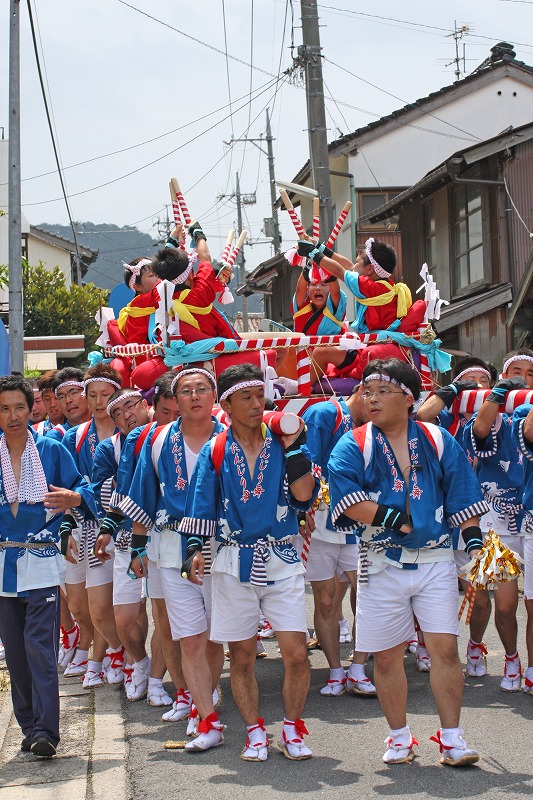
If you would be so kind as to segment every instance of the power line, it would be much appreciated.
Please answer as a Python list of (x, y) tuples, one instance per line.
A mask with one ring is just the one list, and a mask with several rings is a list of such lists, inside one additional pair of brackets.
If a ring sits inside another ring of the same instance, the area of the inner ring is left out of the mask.
[(32, 11), (31, 4), (31, 0), (27, 0), (27, 4), (30, 24), (33, 45), (40, 85), (51, 139), (64, 200), (69, 220), (70, 226), (72, 230), (76, 252), (76, 281), (79, 285), (81, 281), (81, 259), (77, 237), (72, 217), (69, 203), (61, 168), (58, 149), (56, 143), (43, 79), (38, 50)]
[[(189, 140), (161, 156), (123, 175), (93, 187), (68, 195), (70, 198), (86, 194), (116, 183), (153, 165), (167, 158), (200, 138), (211, 131), (223, 122), (229, 117), (225, 117), (212, 125), (207, 129), (203, 131)], [(64, 198), (55, 198), (46, 200), (22, 204), (25, 206), (30, 206), (46, 204), (59, 201)], [(275, 81), (271, 81), (269, 85), (259, 91), (254, 99), (256, 99), (269, 90), (279, 80), (276, 77)], [(240, 108), (245, 108), (245, 104)]]
[[(118, 2), (126, 6), (157, 23), (172, 30), (181, 35), (195, 42), (204, 46), (213, 51), (225, 56), (224, 51), (175, 27), (136, 7), (124, 0), (118, 0)], [(275, 77), (273, 74), (255, 65), (251, 65), (247, 62), (235, 56), (228, 54), (228, 58), (245, 66), (250, 67), (270, 77)]]

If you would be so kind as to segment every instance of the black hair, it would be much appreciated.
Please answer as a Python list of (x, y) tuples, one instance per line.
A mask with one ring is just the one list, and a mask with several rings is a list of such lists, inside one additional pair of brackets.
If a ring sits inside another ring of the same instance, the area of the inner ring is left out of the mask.
[(172, 383), (175, 376), (175, 371), (169, 370), (155, 380), (153, 384), (154, 392), (152, 404), (155, 409), (162, 398), (171, 399), (175, 396), (172, 391)]
[[(124, 268), (124, 281), (126, 285), (130, 288), (130, 281), (134, 273), (126, 266)], [(141, 262), (150, 257), (144, 256), (136, 258), (130, 262), (130, 266), (135, 266)], [(140, 285), (140, 275), (135, 277), (135, 284)]]
[(487, 370), (491, 376), (491, 382), (496, 381), (496, 371), (493, 365), (491, 365), (480, 358), (475, 356), (466, 356), (468, 357), (461, 358), (455, 365), (452, 370), (452, 377), (454, 380), (456, 376), (462, 372), (478, 367)]
[[(372, 257), (387, 273), (392, 274), (397, 264), (397, 255), (395, 249), (390, 245), (383, 241), (375, 239), (370, 245)], [(366, 266), (372, 263), (366, 254), (366, 248), (362, 251), (364, 254), (364, 262)]]
[(264, 382), (264, 377), (260, 368), (250, 363), (246, 363), (233, 365), (224, 370), (218, 377), (217, 384), (217, 392), (219, 398), (226, 391), (236, 384), (244, 381), (259, 380)]
[(0, 376), (0, 394), (4, 392), (18, 391), (22, 392), (25, 397), (30, 412), (32, 411), (34, 403), (34, 393), (32, 385), (20, 375)]
[(114, 381), (122, 387), (122, 378), (118, 371), (116, 370), (108, 364), (101, 362), (88, 369), (83, 377), (83, 381), (93, 378), (100, 377), (109, 379)]
[(183, 273), (188, 268), (189, 258), (185, 250), (178, 248), (164, 248), (158, 251), (152, 263), (152, 270), (155, 275), (162, 280), (173, 280)]
[(55, 391), (59, 386), (67, 381), (72, 381), (83, 382), (84, 375), (82, 370), (74, 367), (65, 367), (57, 372), (53, 378), (52, 383), (52, 387)]
[(42, 392), (53, 389), (53, 381), (58, 371), (59, 370), (49, 370), (40, 377), (38, 381), (38, 387)]
[(519, 348), (509, 352), (504, 358), (502, 363), (504, 363), (511, 359), (513, 359), (519, 356), (527, 356), (533, 358), (533, 350), (526, 348)]
[(390, 358), (388, 359), (377, 359), (370, 362), (364, 369), (362, 379), (363, 382), (371, 375), (375, 373), (384, 374), (396, 381), (403, 384), (409, 388), (415, 401), (419, 399), (421, 391), (421, 382), (418, 372), (407, 363), (396, 358)]

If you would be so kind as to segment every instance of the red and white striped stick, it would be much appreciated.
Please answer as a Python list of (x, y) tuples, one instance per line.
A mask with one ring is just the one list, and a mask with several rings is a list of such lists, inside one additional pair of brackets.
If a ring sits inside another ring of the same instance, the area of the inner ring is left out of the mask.
[(299, 394), (304, 397), (307, 397), (311, 395), (311, 379), (310, 372), (311, 362), (309, 352), (304, 348), (298, 348), (296, 353), (297, 363), (297, 378)]
[(320, 239), (320, 218), (319, 213), (320, 205), (320, 201), (318, 197), (313, 197), (313, 238), (319, 241)]
[(239, 236), (235, 247), (228, 256), (226, 263), (230, 268), (234, 264), (238, 254), (244, 242), (248, 235), (248, 231), (243, 230)]
[(222, 263), (226, 263), (230, 253), (235, 231), (232, 228), (228, 233), (228, 234), (225, 246), (221, 258)]
[[(481, 389), (479, 390), (467, 390), (462, 392), (453, 402), (451, 410), (453, 414), (464, 413), (473, 413), (479, 410), (490, 393), (491, 389)], [(533, 404), (533, 390), (523, 389), (509, 391), (504, 401), (499, 407), (501, 412), (512, 413), (516, 407), (524, 403)]]
[(172, 189), (178, 202), (183, 219), (187, 227), (191, 225), (192, 219), (190, 215), (185, 201), (178, 182), (176, 178), (173, 177), (171, 180)]
[(182, 224), (182, 222), (179, 204), (175, 193), (173, 187), (172, 181), (170, 181), (169, 184), (170, 193), (174, 220), (176, 226)]
[(283, 188), (280, 191), (280, 196), (286, 209), (288, 212), (296, 232), (299, 238), (305, 238), (306, 234), (305, 230), (291, 202), (287, 192)]
[(347, 201), (337, 220), (333, 229), (327, 242), (327, 247), (332, 247), (336, 240), (340, 232), (348, 214), (352, 206), (352, 202)]

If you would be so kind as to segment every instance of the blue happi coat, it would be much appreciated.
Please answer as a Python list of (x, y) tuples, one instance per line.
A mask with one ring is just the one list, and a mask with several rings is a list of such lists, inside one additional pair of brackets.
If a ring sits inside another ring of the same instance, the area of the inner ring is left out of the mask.
[[(51, 516), (42, 503), (20, 503), (16, 517), (12, 515), (5, 493), (0, 468), (0, 596), (15, 595), (24, 596), (28, 590), (59, 585), (64, 577), (64, 560), (58, 548), (59, 530), (63, 514)], [(80, 493), (83, 501), (77, 511), (86, 518), (96, 518), (97, 511), (92, 489), (79, 473), (73, 460), (59, 443), (30, 431), (34, 439), (48, 484), (68, 489)], [(1, 541), (30, 542), (50, 542), (50, 548), (1, 548)]]
[(463, 450), (450, 434), (435, 425), (417, 423), (409, 418), (407, 435), (412, 468), (406, 481), (384, 433), (371, 423), (357, 430), (365, 432), (362, 447), (357, 443), (352, 432), (345, 434), (333, 450), (329, 463), (331, 502), (333, 523), (341, 530), (353, 526), (353, 520), (343, 512), (356, 503), (368, 500), (410, 513), (413, 523), (412, 532), (403, 535), (390, 529), (363, 525), (358, 531), (363, 542), (369, 543), (369, 572), (376, 571), (392, 563), (399, 567), (414, 569), (423, 561), (447, 560), (451, 558), (451, 529), (475, 515), (483, 514), (487, 511), (478, 482)]
[[(284, 449), (282, 442), (263, 425), (264, 446), (256, 461), (253, 475), (251, 475), (244, 452), (232, 434), (232, 428), (228, 428), (223, 457), (219, 465), (215, 465), (213, 458), (214, 445), (208, 442), (200, 452), (191, 483), (185, 514), (180, 526), (181, 532), (216, 538), (219, 545), (211, 572), (228, 572), (244, 583), (250, 580), (255, 551), (260, 547), (265, 555), (266, 574), (269, 581), (279, 580), (304, 570), (291, 540), (298, 532), (297, 512), (309, 510), (318, 493), (319, 483), (317, 478), (313, 496), (308, 502), (299, 502), (292, 496), (286, 477)], [(309, 459), (309, 453), (305, 445), (302, 450)]]

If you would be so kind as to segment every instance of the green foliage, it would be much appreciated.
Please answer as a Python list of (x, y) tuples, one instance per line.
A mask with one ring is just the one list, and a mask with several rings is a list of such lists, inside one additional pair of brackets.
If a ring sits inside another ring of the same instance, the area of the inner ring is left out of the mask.
[(4, 265), (0, 265), (0, 289), (7, 288), (8, 284), (9, 271), (8, 266)]
[[(23, 259), (24, 313), (24, 332), (26, 336), (85, 335), (85, 354), (76, 360), (80, 364), (84, 362), (88, 353), (94, 349), (94, 343), (100, 333), (94, 317), (100, 306), (107, 303), (108, 293), (99, 289), (92, 284), (80, 286), (73, 284), (67, 288), (65, 277), (58, 266), (52, 271), (45, 269), (42, 262), (36, 267), (32, 267)], [(75, 365), (76, 361), (69, 359), (67, 364)]]

